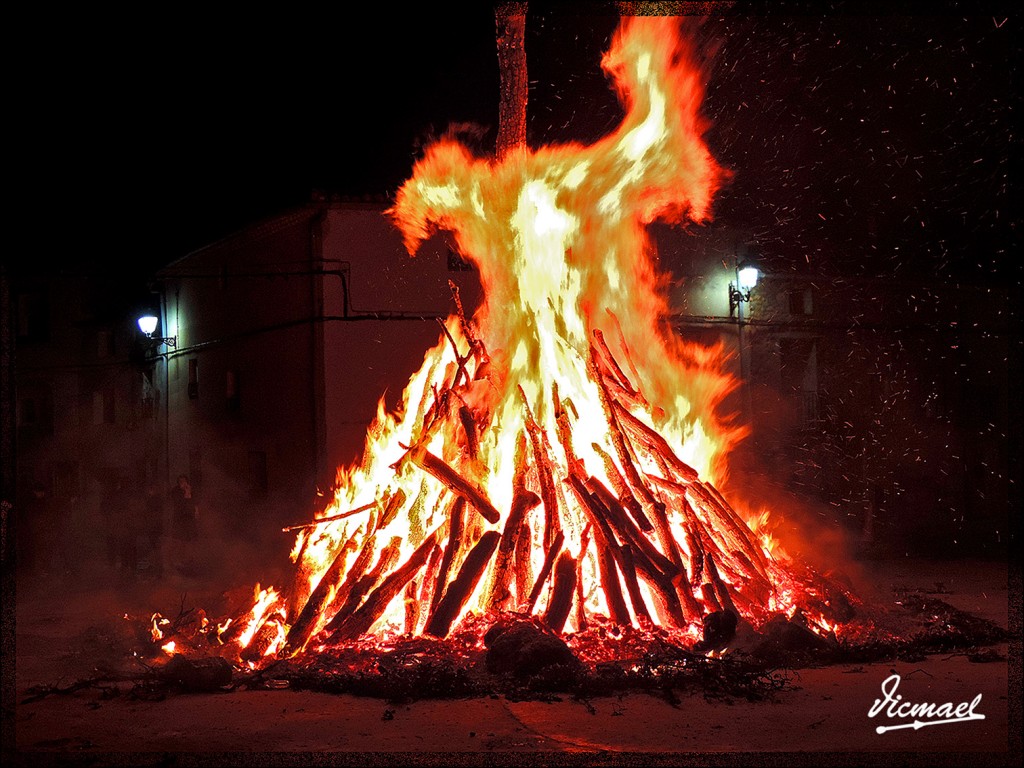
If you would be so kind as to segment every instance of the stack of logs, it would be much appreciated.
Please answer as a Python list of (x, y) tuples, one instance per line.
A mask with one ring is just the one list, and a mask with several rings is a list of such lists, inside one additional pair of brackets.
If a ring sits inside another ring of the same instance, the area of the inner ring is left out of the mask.
[[(289, 595), (288, 633), (283, 655), (299, 653), (314, 636), (324, 643), (351, 641), (370, 631), (392, 601), (402, 594), (406, 608), (406, 630), (446, 638), (491, 565), (482, 598), (485, 609), (533, 614), (545, 585), (552, 584), (542, 619), (554, 632), (562, 632), (575, 602), (577, 628), (586, 628), (581, 562), (590, 545), (595, 547), (600, 586), (614, 624), (686, 628), (710, 612), (728, 610), (747, 617), (765, 617), (779, 567), (765, 555), (753, 533), (717, 490), (678, 457), (661, 435), (631, 413), (636, 406), (651, 408), (615, 360), (601, 332), (595, 329), (587, 367), (599, 390), (614, 457), (594, 443), (611, 487), (586, 472), (572, 445), (573, 403), (554, 392), (555, 436), (564, 460), (556, 463), (551, 434), (538, 423), (520, 389), (526, 427), (517, 444), (511, 507), (503, 517), (473, 479), (480, 430), (489, 423), (490, 414), (471, 410), (464, 396), (470, 385), (488, 376), (490, 363), (483, 343), (472, 335), (459, 306), (462, 329), (471, 349), (463, 356), (444, 323), (442, 327), (456, 352), (455, 370), (421, 416), (419, 437), (393, 469), (400, 474), (410, 464), (441, 482), (446, 489), (443, 523), (423, 537), (413, 553), (399, 565), (400, 539), (388, 541), (372, 564), (378, 535), (400, 512), (408, 513), (406, 494), (400, 489), (376, 503), (304, 525), (309, 527), (366, 512), (370, 519), (340, 546), (332, 563), (310, 594), (301, 567)], [(576, 504), (586, 520), (576, 558), (568, 550), (559, 510)], [(529, 512), (542, 504), (545, 559), (539, 573), (532, 574)], [(460, 436), (457, 461), (447, 461), (425, 449), (439, 428)], [(685, 536), (685, 550), (669, 525), (673, 515)], [(647, 584), (650, 606), (640, 584)]]

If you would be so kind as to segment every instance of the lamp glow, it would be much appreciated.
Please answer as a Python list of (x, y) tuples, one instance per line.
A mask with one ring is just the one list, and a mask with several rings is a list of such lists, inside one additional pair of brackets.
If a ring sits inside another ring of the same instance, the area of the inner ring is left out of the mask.
[(138, 326), (141, 332), (147, 336), (152, 336), (156, 329), (158, 322), (158, 317), (151, 315), (145, 315), (138, 318)]
[(759, 270), (753, 266), (747, 266), (740, 269), (738, 273), (738, 282), (740, 289), (748, 291), (756, 287), (759, 277)]

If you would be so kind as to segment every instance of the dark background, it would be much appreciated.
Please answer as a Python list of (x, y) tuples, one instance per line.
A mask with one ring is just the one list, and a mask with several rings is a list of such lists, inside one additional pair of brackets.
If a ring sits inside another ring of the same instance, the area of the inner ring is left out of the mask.
[[(483, 153), (493, 148), (499, 91), (492, 7), (485, 5), (457, 12), (421, 6), (368, 8), (355, 15), (267, 10), (234, 17), (176, 10), (130, 17), (92, 9), (29, 19), (10, 29), (20, 46), (9, 122), (15, 127), (14, 162), (25, 174), (18, 191), (28, 210), (14, 222), (30, 245), (10, 259), (13, 264), (143, 274), (247, 224), (306, 201), (314, 190), (353, 195), (393, 193), (407, 176), (423, 144), (458, 122), (477, 126), (465, 135)], [(716, 157), (736, 175), (715, 201), (718, 221), (750, 230), (762, 248), (795, 265), (845, 273), (1003, 284), (1019, 282), (1018, 209), (1012, 203), (1010, 168), (1018, 103), (1019, 20), (998, 4), (893, 5), (837, 4), (820, 7), (781, 2), (766, 12), (751, 4), (718, 4), (695, 26), (699, 49), (706, 57), (708, 138)], [(618, 20), (612, 4), (594, 3), (529, 11), (526, 42), (530, 81), (529, 142), (591, 141), (613, 129), (622, 114), (598, 64)]]

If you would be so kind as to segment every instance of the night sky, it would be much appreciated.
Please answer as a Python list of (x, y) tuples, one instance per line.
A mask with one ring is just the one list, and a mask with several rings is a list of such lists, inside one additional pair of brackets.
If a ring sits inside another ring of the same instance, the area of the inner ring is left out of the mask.
[[(493, 14), (488, 6), (458, 13), (421, 7), (399, 11), (382, 5), (376, 22), (274, 10), (232, 18), (167, 13), (165, 17), (115, 18), (93, 8), (25, 25), (26, 51), (13, 98), (25, 104), (11, 116), (19, 133), (16, 153), (29, 173), (24, 199), (34, 247), (12, 263), (145, 273), (252, 222), (305, 202), (314, 189), (349, 195), (393, 193), (407, 176), (423, 145), (456, 122), (476, 127), (465, 132), (482, 153), (493, 148), (499, 90)], [(736, 176), (715, 202), (716, 221), (749, 230), (761, 248), (792, 267), (978, 283), (1019, 283), (1018, 206), (1012, 204), (1009, 170), (1014, 144), (1020, 38), (1018, 16), (947, 5), (940, 15), (873, 15), (862, 6), (832, 6), (827, 14), (800, 13), (797, 5), (764, 15), (741, 6), (706, 17), (696, 32), (709, 72), (705, 105), (712, 151)], [(613, 129), (622, 115), (598, 64), (618, 20), (609, 6), (595, 3), (557, 12), (531, 10), (527, 24), (530, 144), (595, 139)]]

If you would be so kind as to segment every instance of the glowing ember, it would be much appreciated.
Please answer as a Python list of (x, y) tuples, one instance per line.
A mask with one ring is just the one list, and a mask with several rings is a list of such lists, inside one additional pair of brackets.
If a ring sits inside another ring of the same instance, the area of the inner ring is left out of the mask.
[(477, 157), (450, 139), (430, 147), (390, 209), (411, 254), (437, 229), (453, 231), (462, 254), (478, 265), (487, 301), (472, 319), (455, 313), (405, 390), (401, 412), (389, 414), (381, 407), (368, 436), (363, 463), (340, 472), (335, 498), (318, 523), (301, 529), (293, 551), (296, 579), (285, 592), (258, 588), (250, 611), (217, 633), (249, 662), (371, 635), (377, 643), (396, 633), (446, 635), (470, 613), (514, 611), (540, 616), (556, 631), (582, 631), (590, 620), (639, 627), (657, 624), (694, 640), (707, 613), (732, 610), (758, 627), (774, 612), (800, 612), (825, 634), (836, 629), (840, 591), (788, 557), (766, 530), (766, 510), (745, 521), (714, 487), (724, 476), (726, 456), (745, 431), (716, 416), (716, 409), (735, 383), (723, 370), (723, 350), (681, 341), (662, 324), (667, 310), (646, 224), (707, 219), (712, 196), (725, 176), (702, 141), (700, 73), (691, 65), (675, 19), (637, 18), (625, 20), (602, 63), (628, 112), (617, 131), (589, 147), (577, 144), (510, 151), (499, 161)]

